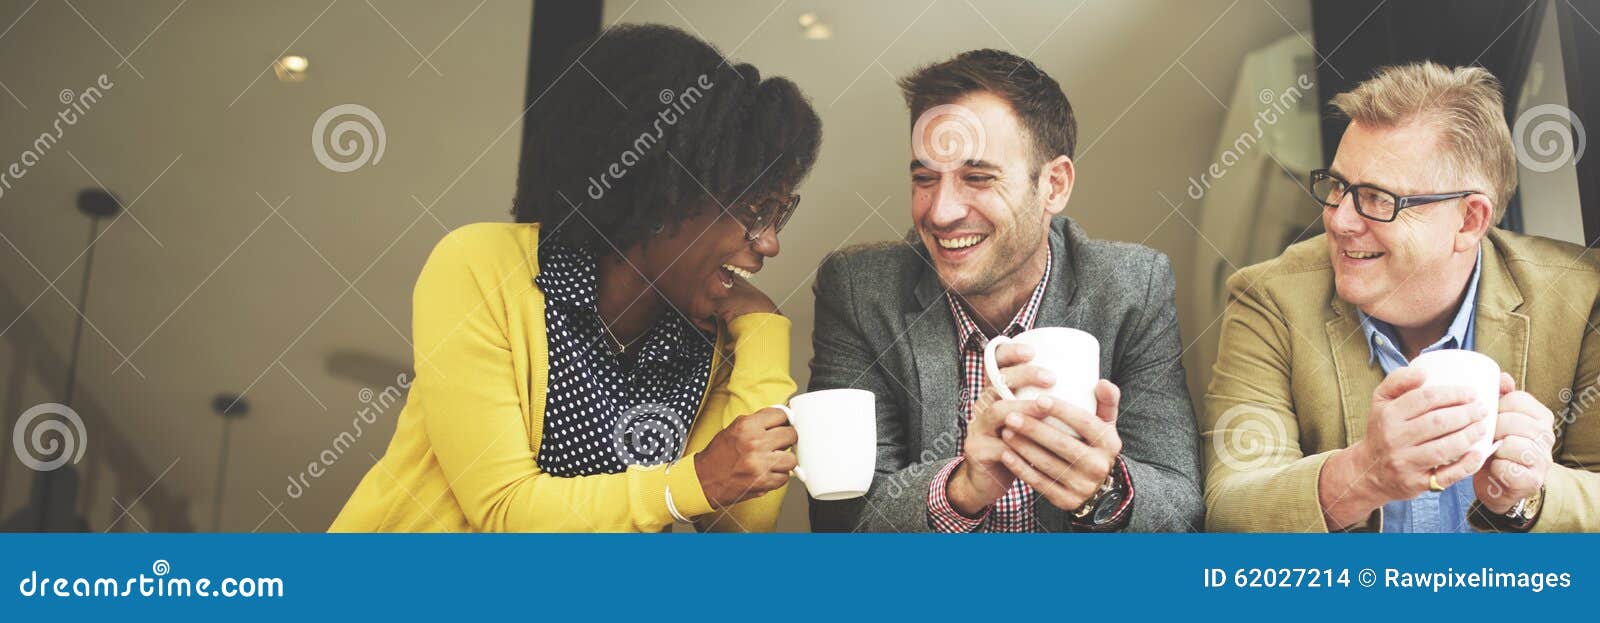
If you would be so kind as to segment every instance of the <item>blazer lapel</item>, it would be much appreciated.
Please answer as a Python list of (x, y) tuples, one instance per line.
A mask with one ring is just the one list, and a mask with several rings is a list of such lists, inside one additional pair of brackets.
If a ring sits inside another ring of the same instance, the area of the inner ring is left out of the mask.
[[(907, 305), (903, 312), (903, 335), (915, 375), (916, 386), (905, 388), (913, 401), (908, 439), (920, 440), (920, 449), (924, 450), (944, 446), (959, 451), (957, 420), (960, 416), (962, 381), (954, 320), (946, 307), (943, 288), (930, 264), (924, 263), (918, 271), (913, 288), (913, 304)], [(917, 241), (919, 256), (927, 263), (925, 252)], [(943, 444), (938, 443), (939, 438), (947, 435), (951, 439)]]
[(1517, 311), (1523, 303), (1523, 297), (1499, 251), (1487, 236), (1483, 242), (1483, 254), (1474, 332), (1474, 350), (1493, 358), (1504, 372), (1511, 374), (1519, 389), (1526, 387), (1527, 380), (1530, 331), (1530, 320), (1528, 316)]
[(1332, 317), (1325, 324), (1326, 337), (1330, 346), (1329, 354), (1335, 373), (1345, 428), (1346, 446), (1363, 438), (1366, 428), (1365, 420), (1371, 401), (1373, 391), (1384, 378), (1381, 366), (1371, 359), (1371, 351), (1360, 325), (1359, 317), (1354, 306), (1342, 300), (1334, 292), (1331, 303)]
[[(1076, 247), (1075, 241), (1084, 239), (1086, 235), (1075, 223), (1063, 217), (1052, 220), (1049, 235), (1052, 263), (1050, 282), (1046, 288), (1035, 323), (1035, 327), (1075, 327), (1077, 319), (1073, 305), (1078, 280), (1076, 271), (1080, 266), (1074, 254)], [(1105, 364), (1108, 353), (1102, 351), (1102, 369), (1106, 371)]]

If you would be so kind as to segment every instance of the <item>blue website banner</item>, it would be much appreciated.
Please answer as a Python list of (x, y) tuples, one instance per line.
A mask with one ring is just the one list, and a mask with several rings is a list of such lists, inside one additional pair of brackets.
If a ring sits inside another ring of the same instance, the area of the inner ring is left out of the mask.
[(581, 620), (702, 618), (744, 620), (885, 616), (895, 619), (960, 617), (1134, 620), (1148, 616), (1305, 619), (1423, 607), (1433, 621), (1451, 617), (1512, 616), (1594, 608), (1600, 537), (1581, 535), (972, 535), (452, 535), (118, 534), (114, 535), (0, 535), (0, 621), (82, 620), (110, 615), (117, 619), (276, 619), (344, 614), (401, 620), (502, 614), (539, 620), (578, 616)]

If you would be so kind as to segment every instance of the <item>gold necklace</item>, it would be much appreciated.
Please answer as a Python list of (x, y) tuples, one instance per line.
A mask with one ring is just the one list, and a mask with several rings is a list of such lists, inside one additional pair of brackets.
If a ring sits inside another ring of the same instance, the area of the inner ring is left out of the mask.
[(640, 338), (636, 337), (631, 341), (625, 344), (619, 339), (610, 328), (608, 323), (597, 313), (597, 317), (604, 331), (611, 340), (616, 345), (616, 354), (621, 354), (625, 353), (628, 346), (630, 346)]

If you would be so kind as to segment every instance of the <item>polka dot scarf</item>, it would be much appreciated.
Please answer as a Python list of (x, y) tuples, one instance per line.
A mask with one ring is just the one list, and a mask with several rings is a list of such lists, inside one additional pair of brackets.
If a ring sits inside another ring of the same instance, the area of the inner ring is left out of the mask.
[(550, 242), (539, 248), (540, 271), (534, 281), (545, 295), (549, 353), (546, 410), (537, 462), (542, 470), (559, 478), (622, 472), (630, 465), (656, 465), (679, 459), (708, 381), (714, 343), (670, 308), (640, 339), (627, 348), (637, 361), (627, 370), (601, 323), (597, 308), (597, 272), (594, 258), (586, 252)]

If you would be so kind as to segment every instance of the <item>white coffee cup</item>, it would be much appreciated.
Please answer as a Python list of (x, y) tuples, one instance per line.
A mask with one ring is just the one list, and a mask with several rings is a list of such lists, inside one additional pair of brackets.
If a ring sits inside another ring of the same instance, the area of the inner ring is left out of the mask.
[(791, 398), (788, 405), (772, 405), (786, 413), (798, 436), (795, 451), (799, 462), (793, 473), (805, 484), (811, 496), (818, 500), (841, 500), (863, 496), (869, 488), (875, 472), (877, 436), (876, 432), (875, 395), (869, 391), (857, 389), (830, 389), (800, 394)]
[[(1061, 327), (1034, 328), (1011, 338), (1003, 335), (990, 339), (984, 350), (984, 364), (988, 380), (1003, 400), (1030, 400), (1047, 393), (1092, 414), (1096, 412), (1097, 403), (1093, 390), (1100, 379), (1099, 363), (1100, 353), (1098, 341), (1093, 335), (1077, 329)], [(1008, 342), (1030, 345), (1034, 352), (1034, 358), (1028, 363), (1050, 371), (1055, 377), (1055, 382), (1047, 391), (1031, 386), (1013, 392), (1005, 383), (995, 357), (997, 347)], [(1076, 432), (1057, 420), (1051, 419), (1047, 421), (1076, 436)]]
[[(1412, 360), (1407, 366), (1423, 370), (1426, 376), (1422, 386), (1462, 386), (1471, 389), (1475, 396), (1473, 403), (1487, 414), (1488, 432), (1469, 449), (1475, 451), (1486, 460), (1500, 445), (1494, 441), (1500, 395), (1500, 368), (1492, 358), (1477, 352), (1459, 349), (1445, 349), (1425, 353)], [(1474, 471), (1481, 467), (1481, 463), (1472, 470)]]

